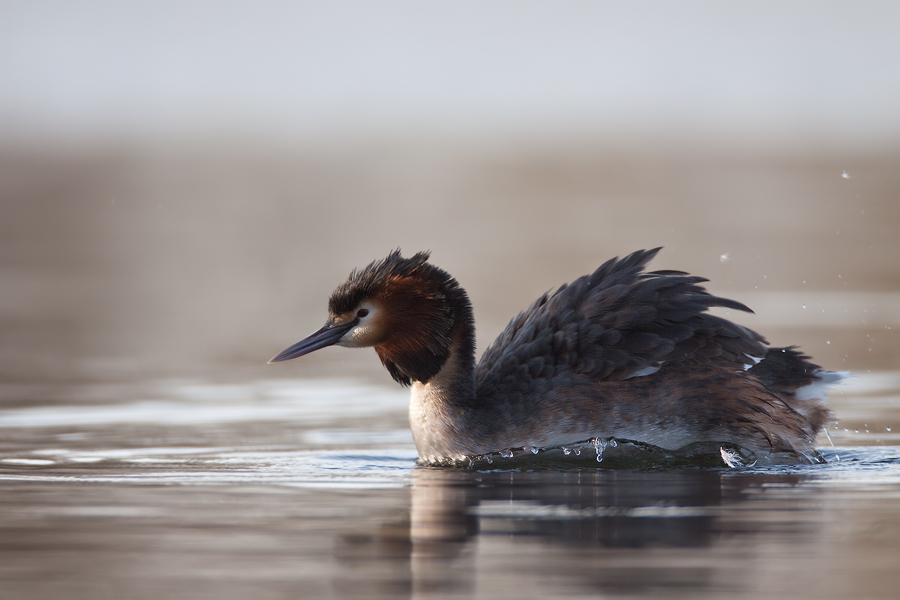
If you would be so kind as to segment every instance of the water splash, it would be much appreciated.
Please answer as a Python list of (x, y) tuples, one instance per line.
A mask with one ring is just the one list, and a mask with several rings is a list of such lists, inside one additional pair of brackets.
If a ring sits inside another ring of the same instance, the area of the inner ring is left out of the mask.
[(840, 462), (841, 460), (840, 454), (838, 453), (834, 444), (826, 427), (823, 430), (832, 448), (835, 452), (835, 457), (837, 460), (837, 462)]
[(595, 450), (596, 454), (596, 458), (597, 462), (602, 462), (603, 458), (602, 455), (608, 445), (606, 441), (599, 438), (593, 438), (590, 443), (592, 444)]

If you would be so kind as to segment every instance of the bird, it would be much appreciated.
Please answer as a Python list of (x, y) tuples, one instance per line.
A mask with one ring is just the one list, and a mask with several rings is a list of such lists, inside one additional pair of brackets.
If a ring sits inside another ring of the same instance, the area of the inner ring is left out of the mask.
[(372, 347), (393, 379), (411, 390), (409, 417), (420, 465), (454, 465), (494, 455), (511, 456), (514, 451), (548, 449), (609, 440), (625, 440), (674, 451), (695, 444), (722, 444), (722, 458), (732, 467), (726, 446), (737, 449), (747, 460), (738, 464), (806, 464), (824, 462), (815, 445), (817, 436), (833, 417), (825, 403), (826, 388), (847, 375), (823, 370), (795, 346), (773, 347), (758, 333), (707, 311), (714, 306), (753, 313), (741, 302), (709, 294), (702, 284), (710, 280), (676, 270), (645, 270), (661, 247), (610, 259), (593, 272), (540, 296), (509, 323), (476, 363), (475, 322), (468, 294), (450, 274), (429, 262), (430, 251), (404, 258), (398, 249), (358, 270), (330, 294), (326, 325), (273, 357), (270, 363), (294, 359), (332, 345), (353, 348)]

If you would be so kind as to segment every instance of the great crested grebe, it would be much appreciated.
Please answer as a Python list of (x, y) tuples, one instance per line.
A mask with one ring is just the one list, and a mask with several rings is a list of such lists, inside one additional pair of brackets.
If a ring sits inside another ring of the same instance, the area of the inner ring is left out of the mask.
[(293, 359), (331, 345), (374, 348), (394, 380), (411, 388), (410, 425), (422, 463), (445, 464), (515, 449), (541, 449), (608, 439), (629, 440), (672, 450), (703, 442), (730, 444), (750, 453), (761, 464), (820, 462), (814, 441), (831, 415), (824, 404), (824, 386), (844, 377), (821, 369), (794, 348), (769, 348), (760, 334), (705, 311), (712, 306), (753, 312), (740, 302), (710, 295), (700, 284), (708, 280), (678, 271), (644, 272), (644, 266), (657, 254), (659, 248), (608, 261), (593, 272), (540, 297), (508, 325), (476, 364), (474, 318), (468, 295), (448, 273), (428, 263), (428, 251), (404, 259), (398, 250), (356, 271), (330, 295), (328, 320), (321, 329), (272, 358), (270, 363)]

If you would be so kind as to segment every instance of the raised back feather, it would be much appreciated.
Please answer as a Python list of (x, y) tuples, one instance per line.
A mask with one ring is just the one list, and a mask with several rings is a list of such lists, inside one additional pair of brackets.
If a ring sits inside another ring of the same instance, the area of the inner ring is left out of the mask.
[(708, 280), (676, 271), (644, 272), (644, 266), (659, 252), (658, 248), (634, 253), (624, 258), (607, 261), (594, 272), (543, 296), (510, 322), (506, 329), (485, 352), (477, 366), (476, 377), (477, 396), (491, 396), (520, 393), (523, 385), (534, 386), (536, 379), (550, 379), (570, 372), (598, 381), (614, 381), (654, 372), (665, 363), (699, 361), (742, 370), (766, 353), (765, 340), (757, 333), (706, 312), (711, 307), (718, 306), (753, 312), (740, 302), (710, 295), (699, 284)]

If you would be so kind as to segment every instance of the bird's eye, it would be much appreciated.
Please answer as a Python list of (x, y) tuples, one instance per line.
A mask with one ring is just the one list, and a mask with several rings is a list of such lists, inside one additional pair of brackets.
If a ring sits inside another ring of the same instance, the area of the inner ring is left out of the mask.
[(362, 318), (366, 317), (369, 313), (369, 311), (368, 310), (363, 308), (364, 309), (359, 309), (356, 314), (357, 318)]

